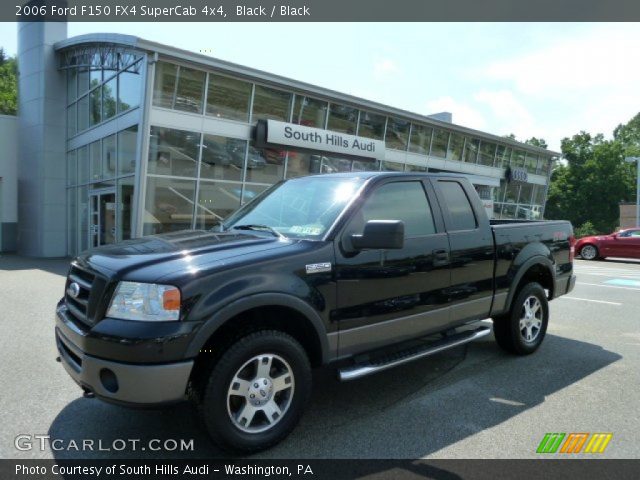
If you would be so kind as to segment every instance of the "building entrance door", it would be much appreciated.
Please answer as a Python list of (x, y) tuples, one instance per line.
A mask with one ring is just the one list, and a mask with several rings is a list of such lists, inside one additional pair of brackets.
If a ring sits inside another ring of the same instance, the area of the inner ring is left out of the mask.
[(89, 196), (90, 205), (89, 220), (89, 247), (92, 248), (108, 244), (115, 243), (117, 237), (116, 222), (116, 200), (115, 189), (92, 191)]

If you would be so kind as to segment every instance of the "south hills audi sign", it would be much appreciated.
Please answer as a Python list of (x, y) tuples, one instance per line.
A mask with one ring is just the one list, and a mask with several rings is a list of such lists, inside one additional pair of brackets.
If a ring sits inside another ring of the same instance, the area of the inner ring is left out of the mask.
[(293, 147), (297, 149), (333, 153), (348, 157), (362, 157), (372, 159), (381, 160), (385, 159), (385, 142), (378, 140), (320, 129), (306, 126), (272, 120), (267, 120), (266, 124), (262, 123), (262, 128), (266, 127), (266, 136), (259, 124), (257, 137), (263, 136), (266, 140), (266, 144)]

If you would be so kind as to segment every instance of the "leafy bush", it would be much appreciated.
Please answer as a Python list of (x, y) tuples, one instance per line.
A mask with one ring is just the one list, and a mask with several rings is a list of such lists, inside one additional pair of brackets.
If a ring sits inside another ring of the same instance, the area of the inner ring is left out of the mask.
[(574, 233), (575, 238), (581, 238), (587, 236), (597, 235), (598, 233), (591, 221), (586, 221), (579, 227), (575, 228)]

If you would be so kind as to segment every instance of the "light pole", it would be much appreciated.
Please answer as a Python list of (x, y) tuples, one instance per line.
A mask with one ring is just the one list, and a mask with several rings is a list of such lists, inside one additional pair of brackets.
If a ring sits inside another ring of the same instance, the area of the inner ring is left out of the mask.
[(626, 157), (624, 161), (631, 163), (636, 162), (637, 166), (637, 178), (636, 199), (636, 227), (640, 227), (640, 157)]

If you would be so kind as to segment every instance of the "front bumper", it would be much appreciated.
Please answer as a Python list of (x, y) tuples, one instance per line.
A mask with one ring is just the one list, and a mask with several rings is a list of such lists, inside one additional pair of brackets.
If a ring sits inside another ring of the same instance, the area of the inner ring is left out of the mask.
[[(65, 313), (57, 309), (57, 325), (55, 329), (56, 342), (61, 362), (67, 372), (79, 386), (106, 401), (131, 406), (148, 406), (173, 403), (184, 400), (190, 375), (194, 364), (193, 360), (166, 363), (144, 364), (137, 364), (108, 360), (90, 355), (83, 351), (72, 341), (64, 330), (69, 327), (68, 323), (62, 322), (60, 317)], [(72, 333), (77, 337), (81, 330)]]

